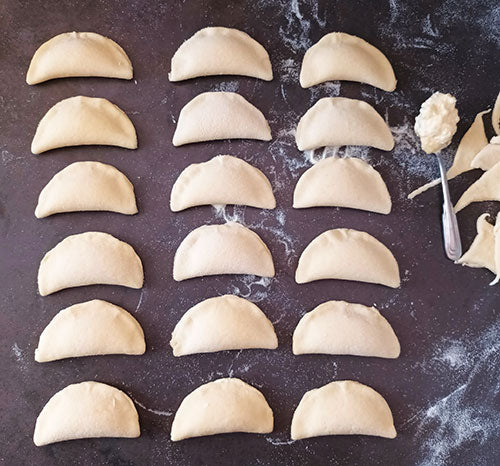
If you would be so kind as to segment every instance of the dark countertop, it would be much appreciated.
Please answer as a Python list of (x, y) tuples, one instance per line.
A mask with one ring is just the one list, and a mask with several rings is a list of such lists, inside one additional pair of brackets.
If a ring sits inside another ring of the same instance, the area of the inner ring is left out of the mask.
[[(0, 80), (0, 229), (2, 240), (0, 283), (3, 298), (0, 311), (2, 377), (0, 462), (7, 464), (102, 464), (127, 465), (164, 464), (381, 464), (462, 464), (489, 465), (500, 462), (499, 372), (500, 286), (490, 288), (491, 273), (454, 265), (443, 257), (440, 227), (440, 192), (435, 188), (411, 202), (405, 194), (437, 174), (435, 161), (419, 153), (411, 126), (420, 104), (434, 89), (456, 94), (461, 119), (457, 135), (446, 155), (450, 158), (476, 113), (492, 105), (497, 94), (500, 9), (494, 0), (449, 1), (321, 2), (259, 0), (251, 2), (42, 1), (4, 0), (0, 5), (2, 76)], [(383, 174), (393, 198), (393, 214), (385, 216), (358, 211), (322, 208), (295, 211), (290, 207), (295, 181), (310, 164), (294, 145), (293, 131), (299, 117), (321, 96), (362, 97), (387, 116), (396, 137), (396, 149), (389, 153), (354, 147), (339, 152), (365, 157)], [(35, 419), (48, 399), (67, 384), (88, 380), (100, 380), (124, 390), (136, 401), (143, 435), (138, 439), (97, 439), (72, 441), (38, 448), (31, 442)], [(107, 299), (132, 311), (145, 329), (148, 351), (141, 357), (111, 356), (84, 358), (37, 364), (33, 356), (41, 330), (61, 308), (95, 298)], [(42, 255), (67, 235), (89, 230), (106, 231), (132, 244), (143, 260), (146, 280), (143, 291), (101, 286), (70, 289), (43, 298), (37, 294), (36, 275)], [(293, 357), (290, 336), (301, 315), (329, 298), (377, 305), (393, 326), (403, 349), (398, 360), (321, 356)], [(169, 345), (171, 331), (182, 314), (202, 298), (234, 292), (257, 302), (275, 324), (280, 344), (277, 351), (242, 351), (174, 358)], [(394, 440), (365, 437), (325, 437), (290, 443), (289, 427), (293, 411), (305, 391), (339, 379), (354, 379), (372, 386), (386, 398), (393, 411), (398, 437)], [(184, 396), (201, 384), (225, 376), (237, 376), (262, 390), (275, 413), (275, 431), (269, 435), (232, 434), (173, 443), (168, 439), (173, 415)], [(203, 223), (222, 223), (225, 218), (236, 219), (253, 228), (271, 248), (278, 274), (274, 280), (224, 276), (174, 283), (171, 274), (174, 250), (187, 233)], [(369, 284), (330, 281), (299, 285), (292, 280), (299, 254), (311, 239), (326, 229), (346, 226), (370, 232), (392, 249), (399, 263), (404, 284), (397, 290)], [(170, 189), (179, 172), (189, 163), (204, 161), (222, 152), (236, 155), (264, 170), (274, 186), (279, 208), (271, 212), (230, 206), (221, 212), (205, 206), (174, 214), (168, 208)], [(57, 101), (78, 94), (108, 98), (128, 113), (137, 129), (140, 149), (133, 151), (110, 147), (80, 147), (55, 150), (37, 157), (30, 153), (31, 140), (40, 117)], [(276, 78), (271, 83), (240, 77), (204, 78), (171, 85), (167, 78), (171, 56), (182, 41), (207, 24), (241, 28), (263, 44), (270, 53)], [(140, 213), (133, 217), (109, 213), (72, 213), (37, 220), (33, 213), (40, 190), (56, 172), (77, 159), (108, 162), (124, 172), (135, 185)], [(96, 31), (117, 41), (131, 57), (136, 82), (93, 78), (56, 80), (32, 87), (24, 83), (30, 58), (40, 44), (62, 31)], [(302, 53), (325, 33), (338, 30), (358, 35), (379, 47), (390, 58), (398, 79), (397, 91), (390, 93), (354, 83), (333, 83), (302, 90), (297, 82)], [(271, 123), (273, 142), (231, 141), (172, 147), (171, 140), (179, 110), (190, 98), (206, 90), (237, 90), (263, 111)], [(498, 203), (473, 204), (458, 215), (465, 248), (475, 236), (475, 220), (483, 211), (498, 212)], [(453, 200), (481, 173), (475, 170), (451, 182)], [(484, 118), (491, 137), (490, 116)]]

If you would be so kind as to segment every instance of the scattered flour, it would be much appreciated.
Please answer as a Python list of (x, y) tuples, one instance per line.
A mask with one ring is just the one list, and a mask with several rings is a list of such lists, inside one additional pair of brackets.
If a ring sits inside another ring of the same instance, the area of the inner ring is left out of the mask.
[(132, 399), (136, 405), (137, 405), (141, 408), (147, 411), (160, 416), (164, 416), (168, 417), (173, 415), (173, 412), (169, 411), (165, 411), (154, 409), (149, 408), (134, 398), (129, 394), (129, 395)]

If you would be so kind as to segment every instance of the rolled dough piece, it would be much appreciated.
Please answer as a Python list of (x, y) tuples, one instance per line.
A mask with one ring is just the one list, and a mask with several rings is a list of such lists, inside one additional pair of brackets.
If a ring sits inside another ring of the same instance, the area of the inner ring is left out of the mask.
[(471, 165), (474, 168), (479, 168), (485, 171), (490, 169), (500, 161), (500, 136), (496, 136), (491, 139), (489, 144), (484, 147), (474, 158)]
[(500, 135), (500, 91), (495, 102), (492, 114), (492, 125), (497, 135)]

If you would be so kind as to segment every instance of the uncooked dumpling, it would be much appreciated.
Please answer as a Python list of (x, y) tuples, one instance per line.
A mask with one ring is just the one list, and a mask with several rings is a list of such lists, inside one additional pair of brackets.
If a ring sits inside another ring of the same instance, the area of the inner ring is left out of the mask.
[(266, 245), (256, 233), (240, 224), (235, 222), (230, 222), (220, 225), (204, 225), (190, 232), (178, 247), (174, 259), (173, 276), (176, 282), (195, 277), (224, 274), (247, 274), (265, 277), (273, 277), (275, 272), (271, 254)]
[(306, 392), (294, 413), (291, 428), (291, 436), (294, 440), (327, 435), (369, 435), (390, 438), (397, 437), (390, 408), (384, 398), (377, 392), (370, 387), (354, 381), (347, 380), (332, 382), (319, 388)]
[(500, 163), (497, 163), (494, 167), (488, 170), (462, 194), (455, 207), (455, 212), (458, 212), (473, 202), (491, 201), (500, 201)]
[(388, 151), (392, 150), (394, 146), (394, 139), (388, 126), (384, 120), (371, 105), (363, 101), (341, 97), (321, 98), (303, 115), (298, 124), (296, 134), (296, 142), (299, 150), (311, 150), (326, 146), (343, 146), (347, 145), (364, 146), (369, 146)]
[(200, 386), (184, 398), (175, 415), (171, 432), (171, 441), (178, 441), (187, 438), (235, 432), (261, 433), (270, 433), (273, 429), (273, 413), (266, 400), (260, 391), (237, 378), (223, 378)]
[(96, 299), (91, 301), (76, 304), (60, 311), (43, 330), (35, 354), (35, 361), (40, 362), (45, 362), (74, 357), (111, 354), (123, 354), (136, 355), (145, 353), (145, 345), (144, 334), (141, 326), (133, 316), (122, 308), (108, 302)]
[(495, 241), (494, 252), (494, 257), (496, 273), (496, 278), (489, 285), (494, 285), (500, 282), (500, 277), (500, 212), (497, 216), (495, 225), (494, 230)]
[(324, 35), (319, 41), (306, 51), (302, 64), (300, 75), (300, 84), (304, 89), (326, 81), (337, 80), (353, 81), (370, 84), (386, 91), (393, 91), (396, 87), (396, 79), (390, 62), (381, 51), (361, 38), (341, 32), (335, 32)]
[(391, 326), (376, 308), (342, 301), (329, 301), (321, 304), (301, 318), (293, 334), (293, 353), (297, 355), (302, 354), (322, 354), (368, 356), (387, 358), (397, 358), (400, 353), (400, 344)]
[(275, 209), (276, 203), (269, 180), (259, 169), (236, 157), (228, 155), (219, 155), (204, 163), (192, 164), (181, 172), (172, 189), (170, 201), (171, 210), (177, 212), (194, 206), (207, 205), (227, 204), (246, 205), (259, 208), (268, 209)]
[(492, 114), (492, 125), (497, 135), (500, 135), (500, 91), (495, 102)]
[(207, 299), (194, 306), (185, 313), (175, 327), (170, 344), (173, 349), (174, 356), (181, 356), (190, 354), (254, 348), (275, 349), (278, 344), (277, 338), (272, 324), (258, 307), (250, 301), (234, 295), (226, 295)]
[(474, 158), (471, 165), (474, 168), (479, 168), (486, 171), (490, 169), (500, 161), (500, 136), (496, 136), (491, 139), (489, 144), (482, 149)]
[(173, 139), (173, 146), (179, 146), (190, 143), (227, 139), (254, 139), (266, 141), (271, 140), (271, 134), (269, 125), (261, 111), (251, 104), (242, 96), (233, 92), (205, 92), (195, 97), (181, 109)]
[(269, 56), (264, 47), (247, 34), (237, 29), (222, 27), (207, 27), (197, 32), (180, 46), (172, 58), (169, 76), (169, 81), (180, 81), (202, 76), (221, 75), (236, 75), (253, 77), (269, 81), (273, 79), (273, 75)]
[(319, 206), (334, 206), (345, 207), (387, 214), (391, 211), (391, 199), (386, 186), (380, 174), (367, 163), (358, 158), (345, 158), (329, 157), (318, 162), (302, 174), (295, 188), (293, 206), (295, 208), (305, 208)]
[(38, 286), (40, 295), (45, 296), (66, 288), (98, 284), (119, 285), (137, 289), (142, 287), (144, 278), (142, 263), (139, 257), (130, 245), (121, 241), (109, 234), (100, 232), (86, 232), (79, 234), (71, 235), (67, 237), (46, 253), (41, 262), (38, 273)]
[(487, 268), (491, 271), (496, 274), (495, 260), (494, 256), (495, 242), (494, 226), (486, 220), (490, 214), (484, 213), (477, 219), (477, 234), (472, 244), (469, 249), (457, 262), (459, 264), (474, 268)]
[(125, 51), (114, 41), (99, 34), (91, 32), (70, 32), (57, 35), (40, 46), (32, 58), (27, 75), (26, 82), (31, 85), (43, 82), (51, 79), (69, 77), (103, 77), (127, 79), (132, 79), (133, 73), (132, 65)]
[(88, 161), (86, 162), (76, 162), (66, 167), (55, 175), (43, 189), (40, 194), (35, 212), (36, 218), (43, 218), (57, 213), (81, 211), (109, 211), (132, 215), (138, 212), (135, 198), (133, 185), (124, 174), (112, 166), (98, 162)]
[(137, 149), (137, 139), (134, 126), (126, 114), (117, 106), (105, 99), (81, 96), (77, 96), (62, 100), (52, 107), (39, 122), (32, 144), (31, 149), (33, 154), (39, 154), (52, 149), (69, 146), (90, 145), (105, 145), (118, 146), (130, 149)]
[(118, 437), (134, 438), (140, 436), (139, 418), (133, 402), (124, 392), (107, 384), (90, 381), (70, 385), (58, 392), (49, 400), (40, 413), (36, 421), (34, 436), (34, 442), (36, 446), (41, 446), (62, 441), (85, 438)]
[(305, 283), (317, 280), (328, 279), (340, 279), (380, 284), (397, 289), (400, 285), (399, 268), (394, 256), (388, 248), (368, 233), (350, 229), (341, 228), (327, 231), (314, 238), (301, 254), (295, 276), (297, 283)]

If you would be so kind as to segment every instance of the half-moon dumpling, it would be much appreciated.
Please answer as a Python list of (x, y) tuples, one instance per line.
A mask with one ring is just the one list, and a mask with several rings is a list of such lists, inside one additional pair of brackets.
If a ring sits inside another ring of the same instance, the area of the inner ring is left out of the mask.
[(323, 82), (334, 80), (342, 80), (366, 83), (387, 91), (393, 91), (396, 87), (396, 80), (393, 69), (389, 61), (381, 51), (361, 38), (341, 32), (334, 32), (325, 35), (315, 44), (306, 51), (303, 60), (300, 75), (300, 83), (303, 88), (307, 88)]
[(397, 358), (400, 353), (400, 344), (391, 326), (376, 308), (342, 301), (329, 301), (321, 304), (301, 318), (293, 334), (293, 353), (297, 355), (302, 354), (322, 354), (368, 356), (386, 358)]
[(311, 390), (305, 393), (294, 413), (291, 428), (291, 436), (294, 440), (327, 435), (368, 435), (389, 438), (396, 438), (396, 433), (390, 408), (384, 398), (377, 392), (370, 387), (354, 381), (347, 380), (332, 382), (317, 389)]
[(269, 56), (264, 47), (247, 34), (237, 29), (222, 27), (207, 27), (199, 31), (181, 45), (174, 55), (171, 61), (171, 71), (169, 75), (169, 81), (180, 81), (202, 76), (221, 75), (236, 75), (253, 77), (269, 81), (273, 79), (272, 67)]
[(43, 330), (35, 354), (35, 361), (40, 362), (47, 362), (66, 358), (97, 355), (119, 354), (139, 355), (145, 353), (145, 346), (144, 333), (141, 326), (133, 316), (122, 308), (105, 301), (96, 299), (91, 301), (76, 304), (60, 311)]
[(31, 61), (28, 71), (26, 81), (31, 85), (57, 78), (72, 77), (103, 77), (127, 79), (132, 79), (133, 73), (132, 65), (125, 51), (114, 41), (99, 34), (91, 32), (70, 32), (57, 35), (40, 46), (35, 53)]
[(130, 245), (121, 241), (109, 234), (101, 232), (86, 232), (79, 234), (71, 235), (67, 237), (46, 253), (41, 262), (38, 273), (38, 286), (40, 295), (45, 296), (66, 288), (98, 284), (119, 285), (138, 289), (142, 287), (144, 278), (142, 263), (139, 257)]
[(170, 343), (173, 349), (174, 356), (181, 356), (190, 354), (214, 352), (228, 350), (264, 348), (262, 349), (276, 349), (278, 344), (277, 338), (272, 324), (258, 307), (250, 301), (234, 295), (226, 295), (207, 299), (195, 305), (184, 314), (174, 329)]
[(311, 150), (326, 146), (342, 146), (349, 145), (374, 147), (386, 151), (392, 150), (394, 146), (394, 139), (388, 126), (384, 120), (371, 105), (363, 101), (341, 97), (332, 97), (319, 99), (301, 118), (298, 124), (296, 134), (296, 142), (299, 150)]
[(273, 429), (273, 413), (266, 400), (260, 391), (237, 378), (223, 378), (200, 386), (184, 398), (175, 415), (171, 432), (171, 441), (178, 441), (187, 438), (235, 432), (260, 433), (270, 433)]
[(36, 421), (34, 433), (34, 442), (37, 447), (57, 442), (75, 439), (109, 437), (118, 437), (135, 438), (140, 436), (140, 430), (138, 414), (133, 402), (124, 392), (107, 384), (91, 381), (69, 385), (51, 397), (40, 413)]
[(495, 201), (500, 201), (500, 163), (497, 163), (495, 166), (488, 170), (462, 194), (455, 207), (455, 212), (458, 212), (473, 202), (479, 202), (492, 200)]
[(221, 225), (205, 225), (195, 229), (188, 234), (177, 249), (174, 259), (173, 274), (174, 280), (178, 281), (201, 276), (225, 274), (243, 274), (256, 275), (264, 277), (273, 277), (275, 273), (271, 254), (266, 245), (256, 233), (240, 224), (235, 222), (229, 222)]
[(233, 92), (205, 92), (195, 97), (181, 109), (173, 139), (173, 146), (179, 146), (190, 143), (227, 139), (254, 139), (266, 141), (271, 140), (271, 134), (269, 125), (261, 111), (251, 104), (242, 96)]
[(105, 99), (81, 96), (75, 96), (61, 101), (54, 105), (39, 122), (32, 144), (31, 149), (33, 154), (39, 154), (49, 150), (62, 147), (84, 145), (105, 145), (118, 146), (130, 149), (137, 149), (137, 139), (134, 126), (126, 114), (117, 106)]
[(319, 206), (334, 206), (345, 207), (387, 214), (391, 211), (391, 198), (386, 186), (380, 174), (366, 162), (357, 158), (345, 158), (329, 157), (318, 162), (302, 174), (295, 187), (293, 208), (305, 208)]
[(399, 269), (395, 258), (389, 249), (375, 238), (367, 233), (351, 229), (340, 228), (326, 231), (313, 239), (301, 254), (295, 276), (297, 283), (305, 283), (317, 280), (328, 279), (340, 279), (380, 284), (397, 289), (400, 285)]
[(485, 171), (490, 169), (500, 161), (500, 136), (496, 136), (491, 139), (489, 144), (484, 147), (474, 158), (471, 164), (472, 168), (479, 168)]
[(259, 169), (236, 157), (228, 155), (219, 155), (204, 163), (192, 164), (181, 172), (172, 189), (170, 201), (171, 210), (177, 212), (194, 206), (207, 205), (227, 204), (246, 205), (259, 208), (268, 209), (275, 209), (276, 203), (269, 180)]
[(42, 190), (39, 197), (35, 212), (36, 218), (43, 218), (57, 213), (81, 211), (109, 211), (132, 215), (138, 212), (135, 198), (133, 185), (124, 174), (112, 166), (98, 162), (87, 161), (85, 162), (76, 162), (66, 167), (55, 175)]

